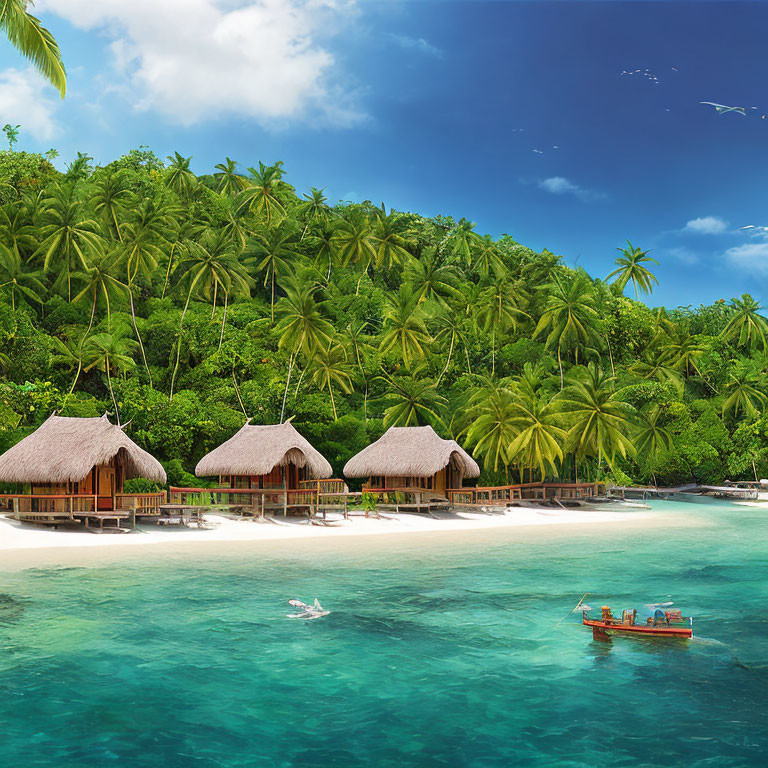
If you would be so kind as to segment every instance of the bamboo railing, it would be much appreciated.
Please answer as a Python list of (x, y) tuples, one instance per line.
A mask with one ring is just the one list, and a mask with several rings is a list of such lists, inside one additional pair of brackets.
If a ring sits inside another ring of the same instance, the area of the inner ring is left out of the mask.
[(119, 493), (114, 495), (114, 502), (109, 509), (99, 509), (99, 496), (90, 494), (0, 494), (0, 509), (4, 509), (11, 514), (13, 518), (25, 522), (34, 522), (48, 524), (56, 524), (70, 522), (77, 523), (91, 519), (98, 520), (104, 518), (114, 519), (127, 517), (135, 511), (137, 515), (157, 515), (166, 498), (165, 492), (155, 493)]
[(577, 500), (599, 495), (605, 485), (598, 483), (563, 483), (536, 482), (530, 483), (513, 484), (502, 486), (483, 486), (448, 489), (447, 494), (452, 504), (469, 505), (490, 505), (520, 500), (543, 500), (555, 498), (561, 500)]
[(139, 493), (119, 493), (115, 494), (115, 510), (130, 510), (141, 516), (155, 516), (160, 514), (160, 506), (166, 502), (167, 496), (165, 492)]
[(168, 499), (170, 504), (181, 504), (198, 505), (202, 507), (218, 507), (234, 509), (248, 514), (263, 515), (268, 512), (281, 512), (286, 515), (289, 510), (307, 512), (311, 515), (319, 510), (327, 512), (329, 507), (341, 509), (346, 508), (346, 500), (350, 495), (343, 480), (333, 478), (328, 480), (302, 481), (298, 489), (271, 488), (223, 488), (169, 487)]

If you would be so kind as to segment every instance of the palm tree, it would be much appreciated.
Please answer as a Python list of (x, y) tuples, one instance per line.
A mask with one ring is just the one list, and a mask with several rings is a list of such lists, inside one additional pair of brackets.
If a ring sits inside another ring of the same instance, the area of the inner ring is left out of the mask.
[(6, 34), (9, 40), (24, 56), (30, 60), (38, 70), (59, 92), (63, 99), (66, 93), (66, 74), (58, 44), (51, 33), (41, 25), (39, 19), (29, 13), (27, 9), (30, 4), (27, 0), (4, 0), (0, 5), (0, 26)]
[(558, 466), (563, 460), (563, 445), (567, 432), (561, 427), (562, 419), (558, 398), (541, 397), (539, 393), (524, 387), (515, 389), (513, 397), (513, 424), (517, 434), (509, 445), (506, 451), (510, 462), (518, 465), (522, 482), (524, 478), (524, 470), (538, 471), (543, 481), (548, 474), (558, 475)]
[(505, 279), (498, 279), (479, 293), (479, 301), (475, 308), (475, 315), (478, 323), (486, 332), (490, 330), (492, 338), (492, 375), (495, 375), (495, 349), (497, 332), (503, 334), (516, 329), (519, 318), (529, 316), (517, 305), (525, 296), (521, 290)]
[(91, 201), (95, 212), (101, 216), (107, 231), (116, 236), (118, 240), (123, 241), (118, 219), (123, 217), (133, 196), (129, 175), (126, 169), (116, 170), (110, 168), (99, 171)]
[(88, 267), (84, 270), (73, 274), (73, 278), (85, 283), (82, 289), (74, 298), (73, 302), (77, 302), (85, 298), (91, 298), (91, 311), (90, 320), (86, 334), (90, 332), (94, 320), (97, 303), (99, 298), (103, 299), (106, 310), (108, 332), (111, 332), (111, 306), (113, 301), (126, 295), (129, 291), (128, 287), (115, 276), (120, 265), (120, 253), (113, 251), (97, 253), (92, 256)]
[(165, 184), (176, 193), (179, 197), (184, 198), (188, 196), (197, 187), (198, 181), (196, 175), (191, 171), (190, 167), (192, 156), (185, 158), (176, 151), (173, 156), (166, 157), (170, 162), (165, 173)]
[(366, 332), (369, 326), (368, 321), (363, 321), (356, 325), (351, 323), (346, 328), (344, 334), (344, 342), (356, 363), (361, 376), (364, 382), (365, 388), (363, 404), (364, 408), (364, 420), (368, 418), (367, 410), (369, 385), (366, 370), (366, 363), (368, 359), (373, 353), (370, 337)]
[(420, 301), (431, 299), (442, 303), (448, 298), (459, 295), (457, 285), (459, 278), (459, 271), (451, 264), (441, 263), (436, 254), (435, 249), (430, 248), (425, 250), (419, 257), (409, 257), (402, 281), (412, 285), (415, 292), (419, 295)]
[(622, 255), (615, 260), (618, 268), (608, 275), (606, 280), (616, 277), (615, 283), (622, 293), (629, 281), (633, 284), (636, 299), (638, 299), (638, 290), (648, 294), (652, 293), (654, 283), (658, 285), (658, 279), (643, 265), (649, 263), (659, 264), (656, 260), (648, 256), (649, 251), (643, 251), (639, 248), (634, 246), (627, 239), (627, 248), (618, 248)]
[(376, 241), (371, 230), (369, 219), (364, 212), (351, 208), (339, 222), (335, 232), (336, 251), (342, 264), (346, 266), (351, 263), (362, 265), (360, 277), (357, 287), (359, 293), (360, 282), (367, 273), (371, 263), (377, 259)]
[(44, 272), (49, 273), (55, 264), (58, 273), (54, 282), (54, 289), (61, 289), (66, 284), (68, 301), (72, 298), (71, 284), (72, 272), (79, 267), (84, 269), (88, 267), (88, 255), (99, 248), (102, 241), (99, 235), (97, 222), (88, 216), (81, 201), (74, 196), (72, 190), (57, 188), (51, 197), (46, 199), (41, 215), (40, 230), (42, 241), (36, 253), (42, 258)]
[(720, 335), (726, 341), (735, 341), (738, 347), (751, 351), (757, 346), (764, 352), (768, 346), (768, 320), (758, 312), (764, 308), (749, 294), (743, 294), (741, 298), (733, 298), (729, 307), (730, 319)]
[(478, 247), (481, 241), (481, 237), (474, 231), (475, 223), (462, 218), (453, 228), (449, 233), (446, 239), (446, 243), (450, 253), (459, 260), (464, 262), (468, 266), (472, 266), (473, 262), (473, 250)]
[(583, 270), (577, 270), (567, 281), (555, 275), (547, 303), (534, 332), (534, 337), (546, 333), (545, 347), (556, 348), (560, 374), (561, 390), (563, 387), (562, 353), (574, 349), (577, 364), (579, 348), (595, 342), (595, 324), (598, 318), (589, 278)]
[(679, 370), (670, 363), (666, 355), (655, 353), (651, 347), (644, 352), (641, 358), (629, 366), (630, 370), (645, 379), (654, 379), (663, 384), (669, 384), (675, 389), (678, 395), (682, 395), (684, 388), (684, 382)]
[(765, 391), (764, 380), (752, 361), (739, 361), (731, 369), (724, 392), (725, 400), (722, 407), (723, 418), (730, 413), (736, 420), (740, 413), (747, 418), (755, 418), (763, 412), (768, 401)]
[(247, 180), (247, 186), (238, 195), (236, 201), (238, 211), (241, 215), (246, 212), (254, 214), (263, 218), (267, 225), (277, 222), (286, 215), (285, 207), (279, 198), (279, 192), (283, 186), (282, 177), (283, 173), (281, 161), (272, 166), (265, 166), (261, 161), (258, 168), (249, 167), (248, 170), (251, 175)]
[(381, 208), (377, 213), (372, 232), (373, 245), (375, 252), (374, 262), (377, 269), (384, 267), (388, 269), (401, 265), (411, 257), (408, 249), (409, 241), (404, 234), (405, 230), (404, 222), (401, 216), (392, 211), (387, 215), (383, 202)]
[(17, 143), (19, 135), (19, 128), (22, 127), (18, 124), (14, 126), (8, 123), (3, 126), (2, 130), (5, 134), (9, 144), (9, 150), (13, 151), (14, 144)]
[(268, 282), (271, 286), (270, 296), (271, 322), (274, 326), (275, 291), (278, 273), (284, 273), (289, 271), (291, 262), (301, 257), (297, 249), (296, 230), (293, 226), (285, 225), (268, 229), (265, 233), (256, 235), (247, 248), (245, 262), (263, 276), (263, 284), (266, 288)]
[(381, 338), (381, 350), (383, 354), (395, 349), (399, 351), (405, 365), (409, 366), (412, 359), (418, 359), (424, 356), (431, 340), (426, 329), (423, 310), (419, 302), (419, 296), (411, 291), (408, 286), (402, 285), (397, 294), (386, 296), (386, 303), (384, 311), (384, 328)]
[(170, 230), (170, 221), (168, 212), (153, 198), (143, 200), (132, 216), (123, 225), (123, 252), (122, 259), (126, 275), (126, 282), (129, 294), (132, 324), (141, 352), (149, 383), (152, 387), (152, 379), (142, 339), (137, 325), (134, 300), (134, 290), (137, 277), (142, 276), (148, 279), (157, 266), (163, 255), (163, 246), (168, 244), (166, 238)]
[(561, 407), (570, 425), (568, 436), (571, 449), (577, 457), (596, 456), (599, 467), (604, 457), (612, 467), (617, 452), (624, 457), (636, 451), (629, 436), (634, 422), (634, 408), (623, 400), (613, 386), (614, 380), (606, 375), (596, 364), (590, 363), (589, 367), (574, 372), (574, 381), (561, 393)]
[(414, 372), (411, 376), (391, 377), (384, 372), (380, 378), (387, 383), (387, 391), (381, 401), (389, 404), (384, 413), (383, 426), (387, 428), (394, 426), (417, 426), (442, 424), (441, 414), (448, 405), (447, 399), (439, 394), (435, 382)]
[(326, 277), (326, 283), (330, 280), (333, 262), (338, 258), (338, 241), (336, 237), (338, 230), (338, 223), (332, 219), (327, 219), (318, 226), (309, 240), (316, 264), (323, 263), (328, 265)]
[(84, 348), (88, 338), (85, 328), (69, 328), (63, 341), (57, 337), (52, 338), (53, 346), (51, 362), (54, 366), (58, 365), (63, 366), (70, 370), (76, 369), (76, 373), (69, 391), (64, 400), (63, 406), (73, 392), (82, 370), (84, 359)]
[(659, 405), (653, 405), (640, 414), (637, 427), (634, 433), (634, 442), (638, 455), (643, 457), (652, 465), (658, 458), (670, 450), (673, 442), (670, 433), (660, 423), (663, 413)]
[(238, 260), (238, 250), (235, 244), (223, 235), (221, 231), (206, 230), (200, 238), (199, 242), (189, 242), (186, 246), (186, 254), (179, 268), (180, 275), (178, 286), (187, 288), (187, 297), (180, 321), (178, 339), (176, 345), (176, 358), (170, 386), (170, 399), (172, 399), (176, 375), (178, 370), (182, 337), (183, 324), (192, 296), (197, 295), (212, 302), (212, 320), (219, 292), (224, 295), (224, 313), (220, 341), (220, 347), (223, 334), (227, 303), (230, 295), (238, 295), (249, 294), (251, 282), (245, 269)]
[(448, 347), (445, 364), (437, 380), (437, 386), (448, 370), (450, 365), (455, 345), (457, 341), (461, 343), (467, 357), (467, 363), (468, 373), (471, 373), (468, 356), (465, 330), (466, 318), (449, 307), (438, 305), (438, 309), (429, 318), (434, 340), (437, 344), (447, 339)]
[(43, 301), (41, 294), (45, 291), (45, 287), (38, 277), (42, 275), (38, 272), (25, 272), (20, 258), (16, 251), (0, 243), (0, 288), (5, 288), (10, 292), (12, 309), (15, 312), (17, 294), (41, 305)]
[(327, 347), (323, 346), (317, 348), (311, 362), (312, 375), (311, 380), (320, 390), (327, 389), (329, 393), (334, 420), (338, 420), (338, 416), (332, 387), (337, 386), (342, 392), (351, 393), (353, 388), (346, 352), (341, 344), (331, 343)]
[(474, 243), (474, 247), (472, 252), (474, 265), (483, 279), (487, 279), (492, 272), (499, 278), (503, 277), (506, 271), (498, 247), (491, 236), (487, 234), (479, 237)]
[(468, 443), (474, 446), (473, 453), (482, 459), (485, 466), (497, 471), (501, 464), (508, 478), (508, 469), (511, 458), (509, 448), (519, 431), (515, 419), (518, 414), (514, 398), (510, 390), (505, 387), (496, 387), (491, 389), (486, 388), (483, 396), (477, 399), (476, 404), (471, 410), (471, 422), (466, 433)]
[(226, 156), (225, 162), (214, 165), (218, 172), (213, 174), (213, 176), (217, 183), (216, 188), (219, 193), (234, 197), (247, 186), (246, 178), (236, 172), (238, 163)]
[(65, 175), (66, 179), (71, 181), (76, 182), (86, 179), (90, 176), (93, 170), (91, 163), (94, 158), (86, 154), (78, 151), (75, 159), (69, 164)]
[(300, 240), (302, 241), (309, 227), (316, 224), (322, 225), (326, 222), (330, 215), (330, 209), (327, 204), (327, 199), (324, 194), (324, 190), (311, 187), (309, 194), (305, 193), (302, 195), (305, 199), (299, 202), (295, 209), (295, 217), (304, 224)]
[(25, 207), (14, 203), (10, 203), (0, 207), (0, 240), (13, 250), (20, 260), (26, 260), (36, 249), (38, 245), (35, 235), (36, 230), (31, 224)]
[(333, 326), (321, 315), (319, 307), (314, 298), (312, 286), (301, 286), (296, 289), (286, 289), (286, 296), (280, 299), (277, 306), (279, 320), (275, 329), (281, 335), (278, 343), (279, 349), (290, 349), (288, 372), (282, 405), (280, 421), (283, 421), (286, 401), (293, 365), (297, 355), (302, 352), (308, 360), (318, 348), (327, 346), (331, 343), (334, 332)]
[(699, 363), (706, 351), (702, 337), (691, 332), (685, 323), (678, 323), (660, 316), (658, 320), (657, 332), (651, 343), (651, 349), (657, 352), (665, 365), (674, 369), (681, 371), (687, 376), (691, 376), (693, 371), (702, 376)]
[(101, 333), (90, 336), (83, 348), (83, 370), (87, 372), (95, 368), (106, 373), (109, 391), (115, 410), (116, 416), (119, 424), (119, 411), (112, 385), (112, 372), (119, 373), (130, 370), (135, 367), (135, 363), (131, 355), (137, 343), (126, 337), (124, 329), (118, 329), (111, 333)]

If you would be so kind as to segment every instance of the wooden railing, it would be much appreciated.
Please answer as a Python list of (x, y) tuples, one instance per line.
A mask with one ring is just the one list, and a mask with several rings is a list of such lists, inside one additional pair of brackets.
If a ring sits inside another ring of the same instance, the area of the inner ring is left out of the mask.
[(520, 500), (542, 500), (554, 498), (565, 500), (577, 500), (599, 495), (604, 486), (598, 483), (545, 483), (537, 482), (488, 487), (484, 486), (448, 489), (447, 494), (452, 504), (469, 505), (490, 505)]
[(431, 489), (418, 486), (404, 486), (396, 487), (392, 486), (378, 487), (364, 485), (362, 494), (373, 496), (377, 504), (382, 504), (395, 507), (399, 511), (400, 507), (415, 508), (418, 512), (422, 507), (426, 509), (434, 505), (448, 504), (449, 498)]
[(89, 494), (0, 494), (0, 509), (5, 510), (16, 519), (24, 521), (53, 523), (70, 521), (77, 522), (85, 518), (96, 518), (114, 515), (110, 513), (130, 513), (134, 508), (139, 515), (160, 515), (160, 505), (166, 501), (165, 491), (155, 493), (120, 493), (115, 495), (113, 509), (99, 509), (99, 496)]
[(343, 479), (333, 478), (327, 479), (300, 481), (299, 486), (300, 490), (314, 490), (320, 495), (348, 493), (348, 487)]
[(94, 495), (74, 494), (1, 494), (0, 499), (0, 509), (4, 509), (18, 520), (44, 522), (56, 522), (75, 521), (77, 515), (92, 515), (96, 513), (98, 505), (98, 497)]
[(115, 508), (118, 510), (135, 510), (137, 515), (146, 516), (160, 515), (160, 506), (166, 502), (166, 493), (164, 492), (142, 493), (121, 493), (115, 494)]
[(340, 511), (346, 515), (350, 505), (359, 502), (361, 493), (350, 492), (345, 482), (336, 478), (317, 481), (301, 481), (299, 489), (266, 488), (262, 489), (250, 488), (224, 488), (170, 487), (168, 495), (169, 504), (196, 505), (203, 507), (219, 507), (233, 509), (246, 514), (263, 515), (268, 512), (282, 512), (286, 514), (288, 510), (306, 512), (310, 514)]

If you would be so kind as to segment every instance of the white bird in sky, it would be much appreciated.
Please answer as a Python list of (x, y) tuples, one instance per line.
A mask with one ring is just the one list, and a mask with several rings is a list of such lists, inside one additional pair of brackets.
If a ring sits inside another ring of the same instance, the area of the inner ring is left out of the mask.
[(537, 154), (543, 154), (543, 151), (542, 151), (538, 149), (533, 149), (532, 151)]

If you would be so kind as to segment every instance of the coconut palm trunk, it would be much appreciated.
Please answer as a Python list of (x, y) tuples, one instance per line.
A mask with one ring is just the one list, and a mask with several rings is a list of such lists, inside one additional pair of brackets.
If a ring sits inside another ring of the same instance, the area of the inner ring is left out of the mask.
[(202, 273), (198, 273), (191, 283), (188, 293), (188, 295), (180, 321), (179, 336), (177, 344), (176, 357), (169, 394), (169, 401), (172, 401), (175, 381), (179, 365), (181, 340), (182, 338), (183, 324), (190, 302), (192, 293)]
[(285, 411), (287, 396), (288, 391), (289, 387), (293, 364), (295, 356), (292, 352), (289, 359), (289, 366), (285, 389), (283, 398), (282, 403), (280, 419), (280, 423), (283, 423)]

